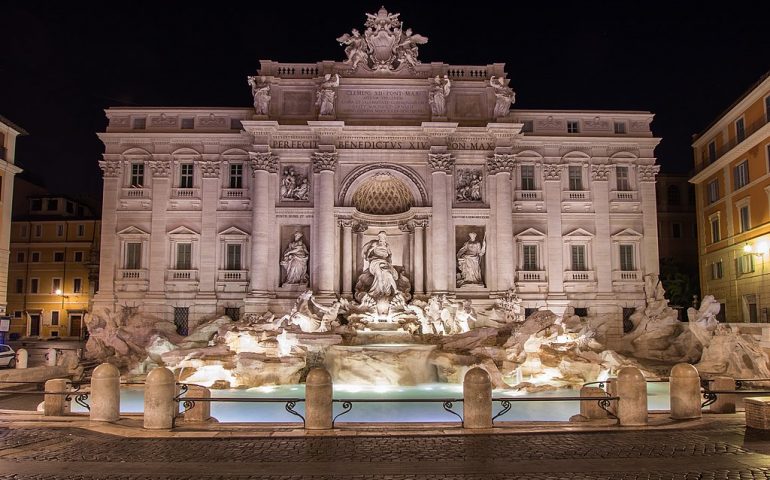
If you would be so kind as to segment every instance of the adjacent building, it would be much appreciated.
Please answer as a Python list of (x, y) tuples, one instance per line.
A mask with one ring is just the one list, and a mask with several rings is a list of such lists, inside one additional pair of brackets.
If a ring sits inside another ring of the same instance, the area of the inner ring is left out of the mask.
[(711, 294), (722, 304), (726, 320), (732, 322), (767, 322), (770, 303), (770, 284), (765, 277), (770, 273), (769, 256), (770, 231), (770, 74), (766, 74), (693, 141), (695, 174), (690, 181), (695, 185), (699, 238), (698, 247), (701, 277), (701, 290), (704, 295)]
[(9, 249), (12, 209), (14, 178), (16, 174), (22, 171), (15, 163), (16, 140), (18, 136), (27, 134), (24, 130), (0, 115), (0, 316), (6, 315), (7, 309), (7, 299), (6, 295), (8, 282)]
[(70, 337), (83, 338), (86, 334), (84, 315), (89, 312), (98, 281), (98, 250), (100, 243), (100, 221), (87, 206), (67, 197), (52, 195), (28, 196), (17, 208), (21, 213), (14, 216), (11, 228), (11, 258), (9, 271), (8, 314), (12, 316), (10, 334), (14, 337)]

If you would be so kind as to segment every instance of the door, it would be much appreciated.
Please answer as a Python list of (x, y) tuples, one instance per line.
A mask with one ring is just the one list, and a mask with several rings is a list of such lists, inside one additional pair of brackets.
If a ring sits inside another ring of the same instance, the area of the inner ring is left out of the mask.
[(70, 330), (70, 336), (74, 336), (80, 338), (82, 337), (82, 314), (74, 314), (70, 316), (69, 320)]
[(40, 336), (40, 328), (41, 314), (30, 314), (30, 336)]

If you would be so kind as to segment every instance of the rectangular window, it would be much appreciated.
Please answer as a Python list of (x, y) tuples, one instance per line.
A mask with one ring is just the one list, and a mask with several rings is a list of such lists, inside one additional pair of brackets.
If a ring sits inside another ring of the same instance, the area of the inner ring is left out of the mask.
[(241, 244), (227, 244), (226, 250), (226, 270), (241, 270)]
[(126, 254), (125, 269), (141, 269), (141, 263), (142, 243), (126, 243)]
[(74, 278), (73, 281), (73, 293), (81, 293), (82, 289), (82, 279), (78, 278)]
[(585, 245), (571, 245), (571, 262), (573, 271), (583, 271), (587, 270), (586, 265)]
[(54, 252), (54, 262), (64, 262), (65, 258), (64, 252)]
[(22, 311), (18, 310), (19, 311), (14, 311), (14, 317), (17, 318), (21, 318), (22, 316)]
[(31, 199), (30, 202), (30, 210), (33, 211), (41, 211), (42, 209), (42, 199)]
[(57, 211), (58, 209), (58, 199), (48, 199), (47, 202), (47, 210), (50, 211)]
[(146, 118), (137, 118), (133, 119), (133, 129), (145, 129), (146, 127)]
[(625, 134), (627, 133), (626, 128), (626, 123), (624, 122), (614, 122), (614, 133), (617, 134)]
[(174, 307), (174, 324), (175, 324), (177, 333), (184, 336), (188, 334), (189, 307)]
[(77, 227), (77, 236), (79, 237), (83, 237), (85, 234), (85, 225), (81, 224), (78, 224)]
[(523, 261), (522, 270), (527, 271), (538, 271), (537, 252), (537, 245), (523, 245)]
[(243, 188), (243, 164), (230, 164), (229, 184), (229, 188), (234, 189), (238, 189)]
[(19, 263), (23, 263), (25, 260), (25, 253), (23, 252), (17, 252), (16, 261)]
[(735, 190), (737, 190), (748, 184), (749, 180), (748, 162), (749, 161), (745, 160), (734, 167), (734, 186)]
[(740, 274), (745, 274), (749, 273), (754, 272), (754, 253), (749, 253), (741, 256), (737, 259), (738, 263), (738, 270)]
[(137, 187), (139, 188), (144, 186), (144, 164), (140, 163), (131, 164), (131, 178), (130, 185), (133, 187)]
[(672, 237), (675, 238), (681, 238), (681, 224), (677, 223), (673, 223), (672, 226)]
[(708, 144), (707, 150), (708, 148), (708, 160), (709, 164), (714, 162), (717, 158), (716, 143), (717, 142), (713, 141)]
[(176, 270), (192, 270), (192, 243), (177, 243)]
[(747, 205), (740, 208), (739, 210), (740, 232), (746, 232), (751, 228), (750, 223), (749, 209), (748, 205)]
[(717, 178), (708, 183), (707, 187), (708, 199), (708, 203), (713, 203), (719, 200), (719, 184)]
[(51, 314), (51, 324), (52, 326), (56, 326), (59, 325), (59, 311), (52, 311)]
[(522, 133), (531, 133), (534, 131), (533, 124), (533, 120), (524, 120), (522, 123)]
[(579, 191), (583, 190), (582, 179), (582, 167), (578, 165), (571, 165), (568, 167), (569, 177), (569, 191)]
[(630, 191), (629, 169), (627, 166), (616, 166), (617, 191)]
[(567, 121), (567, 132), (570, 133), (579, 133), (579, 122), (577, 121)]
[(624, 271), (631, 271), (635, 270), (634, 263), (634, 245), (620, 245), (620, 269)]
[(40, 262), (40, 252), (31, 252), (31, 262), (36, 263)]
[(720, 261), (711, 264), (711, 278), (712, 280), (721, 279), (723, 276), (723, 267), (721, 259)]
[(57, 291), (61, 291), (61, 279), (59, 278), (53, 278), (52, 281), (52, 286), (51, 293), (58, 294)]
[(58, 226), (57, 224), (57, 236), (61, 237), (64, 236), (64, 225), (59, 224)]
[(535, 167), (532, 165), (522, 165), (520, 170), (521, 174), (521, 190), (535, 190)]
[(193, 164), (180, 164), (180, 179), (179, 188), (193, 188)]
[(83, 252), (81, 251), (77, 251), (75, 252), (74, 253), (74, 258), (73, 258), (75, 262), (82, 262), (83, 260)]
[(42, 235), (42, 225), (38, 224), (34, 225), (34, 236), (37, 237), (41, 237)]
[(711, 226), (711, 231), (712, 243), (718, 242), (721, 238), (720, 233), (720, 222), (718, 218), (714, 218), (710, 220)]
[(16, 282), (15, 293), (20, 294), (24, 293), (24, 279), (16, 279)]
[(182, 118), (181, 121), (181, 129), (194, 129), (194, 118)]
[(737, 120), (736, 119), (735, 125), (736, 141), (739, 142), (743, 141), (745, 138), (745, 125), (744, 120), (745, 119), (741, 118)]
[(38, 293), (39, 287), (39, 279), (35, 278), (31, 278), (33, 279), (30, 279), (30, 293)]

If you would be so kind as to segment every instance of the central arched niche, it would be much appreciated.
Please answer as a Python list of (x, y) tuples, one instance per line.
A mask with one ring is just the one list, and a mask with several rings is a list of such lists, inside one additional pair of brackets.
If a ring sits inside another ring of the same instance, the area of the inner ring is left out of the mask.
[(363, 181), (354, 192), (352, 198), (352, 205), (360, 212), (375, 215), (393, 215), (407, 212), (414, 206), (415, 202), (411, 191), (402, 181), (386, 171), (380, 171), (372, 175)]

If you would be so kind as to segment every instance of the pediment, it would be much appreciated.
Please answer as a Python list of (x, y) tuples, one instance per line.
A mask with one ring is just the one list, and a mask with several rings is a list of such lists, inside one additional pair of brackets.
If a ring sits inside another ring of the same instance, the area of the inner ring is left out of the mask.
[(232, 148), (227, 150), (221, 154), (224, 157), (237, 157), (248, 156), (249, 154), (250, 153), (245, 150), (244, 150), (237, 148)]
[(617, 233), (612, 235), (611, 238), (616, 239), (632, 239), (630, 238), (636, 239), (640, 238), (644, 235), (633, 229), (627, 228), (622, 230)]
[(543, 159), (542, 155), (535, 151), (531, 150), (525, 150), (515, 154), (516, 159), (520, 161), (529, 161), (527, 160), (535, 161)]
[(199, 233), (194, 231), (189, 228), (185, 226), (180, 226), (169, 232), (168, 231), (168, 235), (177, 235), (175, 236), (184, 235), (190, 235), (199, 236)]
[(538, 230), (534, 228), (529, 228), (514, 236), (517, 238), (526, 237), (545, 237), (546, 235)]
[(234, 226), (232, 226), (218, 233), (219, 236), (227, 236), (236, 237), (234, 236), (246, 237), (250, 236), (250, 234)]
[(172, 152), (172, 156), (177, 157), (188, 157), (192, 156), (197, 157), (201, 156), (200, 152), (188, 147), (184, 147), (176, 150)]
[(152, 154), (148, 151), (144, 149), (137, 147), (132, 147), (121, 153), (125, 157), (152, 157)]
[(564, 237), (594, 237), (594, 234), (591, 233), (581, 228), (578, 228), (564, 235)]
[(126, 228), (117, 232), (117, 235), (144, 235), (149, 236), (149, 233), (142, 230), (137, 227), (133, 226), (130, 226)]

